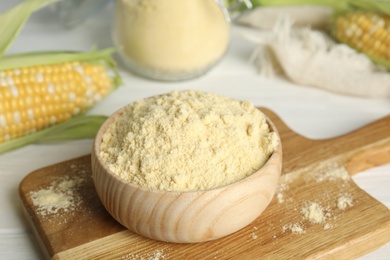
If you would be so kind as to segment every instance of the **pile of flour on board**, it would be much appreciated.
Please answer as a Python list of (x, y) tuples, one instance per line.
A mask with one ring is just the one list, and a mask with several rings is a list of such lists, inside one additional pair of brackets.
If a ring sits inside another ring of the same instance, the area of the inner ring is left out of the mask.
[[(83, 183), (85, 182), (85, 178), (86, 170), (84, 166), (80, 166), (75, 164), (71, 164), (69, 170), (70, 175), (61, 176), (61, 177), (53, 179), (49, 184), (48, 187), (43, 188), (29, 193), (32, 203), (37, 208), (37, 212), (42, 216), (61, 213), (65, 212), (69, 212), (75, 210), (78, 205), (82, 202), (80, 196), (78, 196), (78, 191)], [(77, 173), (76, 176), (72, 174)]]
[(50, 186), (46, 188), (31, 192), (30, 193), (33, 205), (37, 207), (37, 211), (40, 215), (44, 216), (50, 214), (57, 214), (61, 209), (64, 213), (74, 209), (78, 204), (80, 202), (74, 194), (76, 188), (80, 186), (84, 180), (84, 179), (80, 177), (76, 177), (70, 178), (69, 176), (63, 177), (52, 182)]
[(100, 149), (100, 157), (110, 170), (125, 180), (147, 188), (174, 191), (185, 191), (206, 190), (226, 185), (235, 182), (252, 174), (261, 168), (276, 148), (280, 141), (278, 135), (271, 131), (264, 115), (248, 101), (240, 101), (215, 94), (196, 91), (183, 91), (170, 93), (140, 100), (128, 105), (103, 134)]

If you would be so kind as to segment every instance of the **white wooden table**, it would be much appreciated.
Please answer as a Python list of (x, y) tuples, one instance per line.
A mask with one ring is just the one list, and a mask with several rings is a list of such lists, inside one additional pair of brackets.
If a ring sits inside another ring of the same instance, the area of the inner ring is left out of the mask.
[[(252, 65), (248, 63), (248, 59), (255, 46), (242, 38), (239, 33), (242, 28), (234, 27), (232, 31), (232, 42), (226, 57), (211, 71), (205, 76), (189, 81), (174, 83), (162, 83), (143, 79), (121, 69), (124, 85), (95, 107), (90, 113), (108, 115), (123, 106), (137, 99), (174, 90), (193, 89), (218, 93), (240, 99), (248, 99), (258, 106), (264, 106), (276, 112), (294, 131), (310, 138), (329, 138), (346, 133), (387, 115), (390, 113), (390, 99), (368, 99), (344, 96), (309, 87), (299, 86), (281, 79), (270, 79), (260, 76)], [(20, 201), (18, 194), (18, 186), (23, 177), (35, 169), (90, 153), (92, 140), (83, 140), (49, 145), (31, 145), (15, 151), (0, 155), (0, 259), (41, 259), (42, 255), (35, 239), (21, 212)], [(54, 12), (47, 8), (33, 15), (8, 53), (15, 53), (40, 50), (89, 50), (94, 44), (100, 48), (112, 46), (110, 34), (111, 9), (107, 8), (81, 26), (71, 30), (66, 30), (61, 27)], [(361, 173), (353, 177), (357, 184), (374, 197), (390, 208), (390, 163)], [(390, 243), (381, 248), (360, 259), (390, 259)], [(4, 0), (0, 4), (1, 12), (20, 1)]]

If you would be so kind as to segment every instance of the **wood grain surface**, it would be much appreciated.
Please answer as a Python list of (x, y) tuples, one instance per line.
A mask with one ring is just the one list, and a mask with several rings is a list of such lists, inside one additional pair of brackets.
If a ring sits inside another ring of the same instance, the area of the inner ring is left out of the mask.
[[(333, 174), (347, 171), (351, 175), (368, 168), (390, 162), (390, 116), (384, 118), (343, 136), (325, 140), (310, 140), (299, 135), (290, 130), (279, 117), (269, 110), (260, 108), (276, 125), (281, 137), (283, 148), (283, 165), (282, 178), (277, 194), (263, 214), (249, 225), (235, 233), (226, 237), (209, 242), (190, 244), (180, 244), (160, 242), (137, 235), (127, 230), (119, 224), (109, 215), (100, 202), (95, 191), (91, 177), (90, 155), (46, 167), (30, 173), (20, 184), (19, 191), (24, 212), (46, 257), (54, 259), (283, 259), (287, 258), (302, 259), (350, 259), (367, 253), (390, 241), (390, 210), (363, 191), (348, 176)], [(60, 211), (54, 214), (43, 214), (32, 200), (32, 193), (51, 186), (62, 178), (81, 178), (85, 180), (75, 189), (73, 194), (78, 203), (76, 207), (66, 212)], [(302, 210), (313, 204), (320, 205), (325, 218), (319, 223), (312, 222)], [(341, 209), (338, 204), (341, 198), (349, 198), (351, 202)]]

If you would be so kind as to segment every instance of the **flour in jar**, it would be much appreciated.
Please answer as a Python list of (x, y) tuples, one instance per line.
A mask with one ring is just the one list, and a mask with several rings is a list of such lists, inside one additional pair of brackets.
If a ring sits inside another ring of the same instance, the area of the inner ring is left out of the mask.
[(222, 9), (215, 0), (166, 0), (162, 1), (146, 0), (118, 0), (117, 4), (114, 28), (114, 40), (124, 60), (136, 65), (141, 68), (166, 73), (178, 73), (200, 71), (216, 63), (227, 50), (230, 39), (230, 26)]

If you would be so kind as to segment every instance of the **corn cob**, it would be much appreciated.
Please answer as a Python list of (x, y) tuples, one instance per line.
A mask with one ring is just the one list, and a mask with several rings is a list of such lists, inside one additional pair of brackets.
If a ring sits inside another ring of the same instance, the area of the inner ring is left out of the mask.
[(346, 44), (359, 51), (366, 54), (375, 61), (382, 60), (385, 64), (387, 60), (390, 63), (390, 16), (366, 11), (355, 11), (351, 12), (348, 12), (344, 14), (336, 16), (332, 28), (332, 32), (335, 38), (339, 41)]
[(114, 85), (103, 64), (73, 61), (47, 65), (40, 65), (27, 67), (8, 69), (0, 72), (0, 143), (9, 140), (17, 138), (43, 129), (49, 126), (63, 122), (83, 112), (95, 104), (112, 90)]
[(86, 115), (82, 113), (95, 104), (102, 98), (121, 84), (121, 79), (111, 55), (112, 49), (77, 53), (61, 52), (36, 52), (11, 55), (4, 55), (13, 42), (32, 13), (58, 0), (25, 0), (7, 11), (0, 14), (0, 30), (3, 34), (0, 38), (0, 154), (32, 143), (47, 141), (59, 141), (94, 137), (97, 131), (107, 116)]

